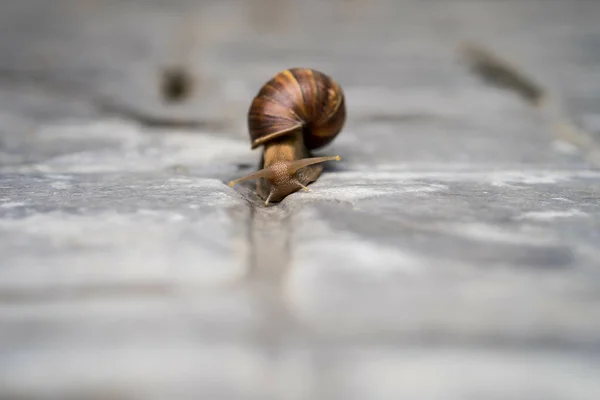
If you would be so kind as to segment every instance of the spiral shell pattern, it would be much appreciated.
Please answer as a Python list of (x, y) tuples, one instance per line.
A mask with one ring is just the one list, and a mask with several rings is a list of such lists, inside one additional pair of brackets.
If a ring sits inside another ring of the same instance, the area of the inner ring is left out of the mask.
[(327, 75), (314, 69), (300, 68), (291, 68), (278, 73), (272, 79), (265, 83), (251, 103), (248, 114), (248, 125), (252, 149), (297, 130), (302, 130), (305, 146), (309, 149), (314, 149), (322, 147), (328, 144), (334, 139), (344, 126), (346, 115), (344, 94), (339, 84)]

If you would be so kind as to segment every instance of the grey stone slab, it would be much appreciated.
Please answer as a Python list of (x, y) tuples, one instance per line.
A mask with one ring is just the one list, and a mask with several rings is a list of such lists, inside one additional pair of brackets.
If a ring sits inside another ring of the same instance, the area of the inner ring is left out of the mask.
[[(248, 164), (257, 165), (256, 155), (248, 151), (248, 142), (230, 138), (215, 131), (195, 131), (173, 128), (168, 129), (148, 130), (135, 123), (121, 119), (100, 119), (93, 121), (63, 121), (59, 123), (45, 124), (14, 140), (10, 150), (14, 161), (4, 166), (3, 171), (22, 173), (30, 172), (73, 173), (91, 173), (150, 172), (161, 173), (175, 170), (184, 173), (189, 171), (214, 179), (225, 176), (234, 176), (240, 168), (248, 168)], [(9, 135), (7, 142), (11, 140)]]
[[(516, 352), (488, 353), (480, 351), (465, 351), (457, 352), (438, 349), (429, 353), (421, 353), (409, 351), (392, 351), (388, 349), (360, 350), (347, 352), (347, 358), (335, 365), (333, 376), (344, 383), (336, 393), (338, 398), (359, 399), (367, 397), (385, 399), (393, 399), (401, 397), (413, 397), (433, 399), (460, 399), (481, 398), (488, 399), (503, 398), (508, 399), (531, 398), (578, 398), (585, 399), (593, 397), (598, 391), (594, 377), (597, 367), (592, 358), (568, 360), (552, 353), (543, 354)], [(455, 385), (465, 377), (469, 376), (469, 386)], [(576, 378), (572, 378), (573, 371), (577, 371)]]
[(118, 287), (122, 285), (140, 286), (151, 285), (191, 285), (234, 280), (244, 276), (248, 251), (246, 236), (248, 212), (246, 201), (219, 180), (176, 176), (112, 175), (1, 175), (2, 194), (0, 200), (1, 288), (18, 296), (21, 291), (72, 289), (81, 291), (88, 287)]
[(291, 305), (299, 317), (318, 330), (351, 336), (372, 335), (419, 340), (464, 341), (490, 343), (551, 343), (598, 347), (600, 308), (597, 285), (600, 256), (597, 244), (600, 237), (599, 174), (593, 171), (427, 171), (396, 171), (379, 172), (343, 172), (328, 177), (313, 186), (312, 192), (286, 199), (284, 207), (294, 215), (290, 272), (285, 282)]
[[(81, 349), (76, 346), (58, 347), (12, 359), (15, 367), (5, 372), (8, 379), (5, 392), (22, 397), (24, 387), (32, 387), (26, 393), (32, 397), (76, 399), (83, 395), (97, 397), (165, 399), (172, 398), (216, 397), (226, 399), (270, 398), (279, 399), (325, 398), (330, 399), (360, 399), (364, 398), (391, 399), (406, 396), (428, 399), (462, 399), (476, 397), (484, 399), (529, 399), (546, 398), (586, 400), (595, 397), (599, 390), (597, 381), (598, 363), (593, 357), (565, 358), (558, 353), (516, 352), (494, 352), (467, 349), (462, 351), (442, 349), (428, 350), (378, 347), (374, 348), (325, 349), (319, 352), (312, 352), (301, 346), (289, 348), (276, 353), (240, 345), (183, 346), (163, 343), (151, 353), (146, 352), (144, 346), (152, 346), (152, 342), (141, 342), (136, 346), (101, 346), (93, 350)], [(457, 384), (467, 375), (472, 384), (467, 387)], [(57, 363), (55, 355), (60, 351), (64, 356)], [(92, 372), (88, 365), (92, 362), (98, 367)]]

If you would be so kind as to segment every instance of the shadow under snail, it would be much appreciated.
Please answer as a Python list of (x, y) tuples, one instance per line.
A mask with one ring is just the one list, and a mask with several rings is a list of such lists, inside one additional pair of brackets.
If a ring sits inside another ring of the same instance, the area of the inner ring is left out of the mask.
[(263, 150), (260, 163), (261, 169), (243, 177), (229, 182), (229, 186), (251, 179), (257, 179), (257, 192), (267, 205), (271, 202), (279, 202), (289, 195), (301, 189), (309, 191), (307, 185), (317, 180), (323, 171), (323, 162), (341, 160), (340, 156), (312, 157), (312, 150), (326, 146), (342, 131), (346, 118), (346, 110), (344, 94), (339, 84), (327, 75), (314, 69), (302, 68), (292, 68), (280, 72), (264, 84), (252, 101), (248, 113), (248, 126), (252, 150), (263, 145)]

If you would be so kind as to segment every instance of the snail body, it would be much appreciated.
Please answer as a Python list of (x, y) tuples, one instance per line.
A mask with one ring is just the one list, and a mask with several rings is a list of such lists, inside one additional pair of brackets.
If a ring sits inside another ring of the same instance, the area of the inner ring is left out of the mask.
[(230, 182), (230, 186), (246, 180), (257, 179), (257, 192), (266, 204), (283, 200), (288, 195), (301, 189), (308, 191), (307, 185), (317, 180), (323, 170), (322, 162), (340, 160), (340, 156), (324, 157), (312, 157), (312, 151), (330, 144), (343, 128), (346, 117), (346, 110), (344, 94), (339, 84), (327, 75), (314, 69), (302, 68), (292, 68), (280, 72), (264, 84), (252, 101), (248, 113), (248, 126), (252, 150), (262, 145), (261, 169), (246, 176)]

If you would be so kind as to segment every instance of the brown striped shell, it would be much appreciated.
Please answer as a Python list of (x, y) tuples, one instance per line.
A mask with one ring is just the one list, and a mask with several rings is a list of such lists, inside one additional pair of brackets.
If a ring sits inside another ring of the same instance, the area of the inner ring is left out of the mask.
[(339, 84), (327, 75), (314, 69), (298, 68), (292, 68), (281, 72), (265, 83), (251, 103), (248, 115), (248, 124), (252, 150), (253, 149), (271, 140), (301, 129), (303, 133), (305, 146), (309, 149), (315, 149), (329, 144), (341, 130), (345, 122), (346, 114), (344, 94)]

